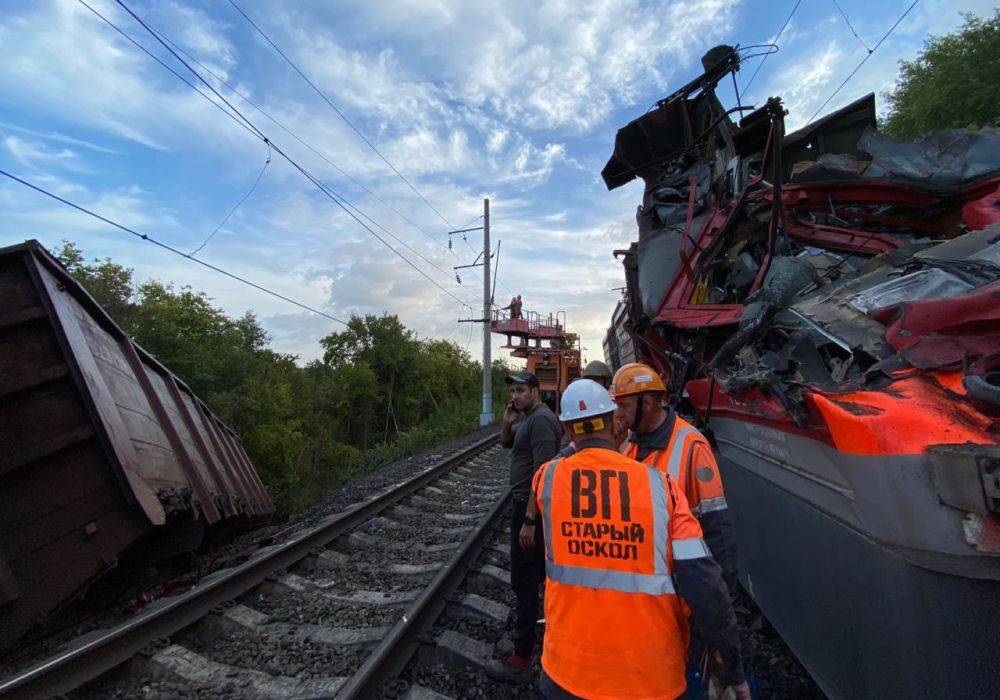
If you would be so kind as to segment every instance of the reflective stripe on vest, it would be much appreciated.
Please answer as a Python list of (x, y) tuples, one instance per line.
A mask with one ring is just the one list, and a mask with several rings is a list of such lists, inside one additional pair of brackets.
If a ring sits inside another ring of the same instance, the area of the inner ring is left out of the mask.
[[(647, 574), (607, 570), (597, 568), (570, 566), (556, 563), (553, 554), (553, 541), (555, 537), (551, 534), (545, 538), (546, 554), (546, 574), (550, 579), (565, 584), (633, 593), (645, 593), (655, 595), (673, 594), (675, 590), (669, 568), (666, 549), (669, 529), (669, 510), (666, 491), (662, 477), (654, 465), (647, 468), (653, 516), (654, 574)], [(546, 533), (553, 533), (551, 497), (555, 473), (560, 459), (555, 459), (550, 465), (544, 475), (540, 499), (543, 505)]]
[(673, 540), (671, 544), (674, 560), (686, 560), (702, 558), (711, 556), (711, 553), (702, 537)]
[(727, 509), (728, 505), (724, 496), (720, 496), (718, 497), (706, 498), (702, 500), (698, 506), (691, 508), (692, 512), (696, 517), (709, 512), (717, 511)]
[[(560, 461), (560, 457), (555, 457), (544, 474), (541, 496), (542, 503), (545, 507), (545, 514), (544, 532), (551, 533), (551, 509), (549, 506), (552, 487), (552, 480), (556, 469)], [(551, 535), (544, 538), (546, 550), (546, 565), (553, 560), (553, 545)]]
[[(676, 431), (671, 450), (669, 454), (667, 472), (676, 484), (680, 484), (679, 480), (681, 467), (684, 457), (684, 450), (686, 438), (689, 434), (696, 434), (698, 431), (694, 428), (685, 426)], [(653, 464), (658, 462), (660, 451), (657, 451), (654, 455)]]

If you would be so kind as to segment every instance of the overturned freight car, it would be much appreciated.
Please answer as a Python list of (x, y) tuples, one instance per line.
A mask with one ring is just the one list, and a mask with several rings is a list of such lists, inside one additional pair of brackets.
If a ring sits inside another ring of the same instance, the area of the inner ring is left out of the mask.
[(206, 533), (241, 526), (269, 517), (274, 508), (237, 438), (176, 376), (130, 340), (93, 299), (37, 241), (0, 249), (0, 649), (6, 648), (122, 562), (152, 561), (198, 548)]
[(740, 548), (740, 582), (830, 697), (1000, 697), (1000, 629), (993, 623), (1000, 598), (1000, 129), (932, 133), (911, 143), (896, 143), (878, 133), (871, 94), (792, 134), (784, 134), (785, 109), (776, 97), (758, 109), (723, 107), (715, 93), (717, 83), (740, 68), (738, 51), (720, 46), (703, 59), (705, 73), (620, 130), (603, 176), (610, 189), (640, 177), (645, 182), (637, 242), (624, 254), (627, 317), (623, 324), (642, 359), (658, 368), (669, 381), (678, 409), (694, 412), (715, 440)]

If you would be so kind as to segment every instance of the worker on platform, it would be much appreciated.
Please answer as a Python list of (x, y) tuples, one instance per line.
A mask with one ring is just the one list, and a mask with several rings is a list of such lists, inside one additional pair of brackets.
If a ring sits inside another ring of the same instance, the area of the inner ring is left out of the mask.
[(521, 319), (521, 308), (522, 304), (521, 299), (521, 295), (512, 296), (511, 302), (502, 310), (510, 310), (510, 320)]
[(518, 538), (527, 506), (531, 481), (538, 467), (556, 455), (562, 435), (562, 428), (557, 417), (540, 399), (538, 379), (532, 372), (523, 371), (505, 378), (512, 397), (502, 418), (501, 445), (510, 450), (510, 476), (512, 509), (510, 554), (511, 566), (511, 584), (516, 600), (516, 625), (513, 637), (513, 648), (501, 661), (508, 678), (530, 675), (531, 654), (534, 648), (536, 625), (539, 615), (539, 588), (545, 576), (542, 546), (545, 538), (541, 527), (535, 531), (532, 547), (522, 547)]
[(720, 661), (719, 680), (742, 700), (751, 698), (743, 675), (736, 618), (719, 568), (706, 547), (698, 521), (692, 515), (685, 498), (668, 475), (619, 453), (612, 441), (612, 420), (616, 408), (607, 390), (593, 381), (581, 379), (568, 386), (562, 398), (560, 419), (577, 452), (546, 463), (534, 476), (529, 507), (520, 534), (521, 546), (534, 546), (537, 529), (545, 527), (545, 630), (539, 691), (544, 698), (678, 698), (686, 691), (685, 662), (688, 634), (687, 606), (694, 624)]
[(709, 443), (697, 429), (664, 405), (666, 387), (657, 372), (650, 366), (638, 362), (623, 365), (614, 376), (611, 392), (618, 409), (618, 414), (631, 431), (623, 448), (626, 455), (669, 474), (686, 497), (692, 512), (699, 521), (709, 548), (714, 558), (722, 568), (725, 580), (731, 591), (735, 592), (736, 576), (736, 547), (719, 468)]

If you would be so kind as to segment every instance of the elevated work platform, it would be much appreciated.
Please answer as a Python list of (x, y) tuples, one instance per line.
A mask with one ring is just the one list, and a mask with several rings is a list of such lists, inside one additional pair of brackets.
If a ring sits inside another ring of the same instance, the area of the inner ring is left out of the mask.
[(517, 318), (511, 318), (508, 310), (494, 309), (492, 313), (490, 332), (507, 335), (508, 341), (507, 347), (517, 347), (510, 341), (514, 337), (522, 339), (521, 345), (527, 345), (529, 340), (534, 340), (537, 347), (542, 340), (559, 341), (565, 339), (565, 312), (559, 312), (545, 316), (533, 311), (525, 311)]
[[(511, 356), (526, 359), (525, 369), (537, 375), (543, 400), (554, 410), (558, 410), (559, 399), (566, 386), (581, 375), (580, 352), (576, 336), (566, 332), (565, 315), (563, 311), (543, 316), (537, 312), (527, 311), (512, 319), (508, 310), (494, 309), (489, 326), (492, 332), (508, 336), (505, 348), (511, 351)], [(518, 342), (514, 342), (513, 338), (518, 338)]]

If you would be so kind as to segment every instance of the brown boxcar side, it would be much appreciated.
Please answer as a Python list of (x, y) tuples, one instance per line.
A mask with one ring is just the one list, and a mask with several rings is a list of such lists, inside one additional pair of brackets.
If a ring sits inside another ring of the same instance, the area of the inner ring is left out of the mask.
[[(68, 601), (125, 556), (133, 556), (140, 541), (167, 542), (172, 529), (179, 533), (174, 549), (196, 545), (207, 526), (265, 518), (274, 510), (263, 486), (235, 436), (180, 380), (134, 343), (38, 242), (0, 249), (0, 647), (5, 647)], [(144, 551), (141, 556), (156, 558), (158, 551)]]

